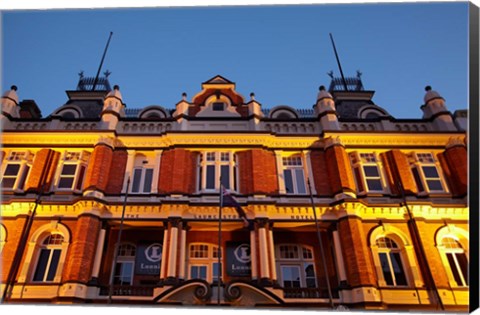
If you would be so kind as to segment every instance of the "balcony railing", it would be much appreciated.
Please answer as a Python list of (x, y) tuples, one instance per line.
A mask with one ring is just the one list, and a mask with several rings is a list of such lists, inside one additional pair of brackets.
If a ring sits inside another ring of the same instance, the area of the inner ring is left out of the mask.
[[(329, 298), (328, 290), (326, 289), (314, 288), (285, 288), (283, 289), (284, 293), (284, 298), (305, 299)], [(332, 292), (332, 297), (334, 298), (338, 298), (338, 293), (335, 289)]]
[[(152, 286), (127, 286), (115, 285), (117, 286), (113, 286), (112, 296), (153, 296), (154, 287)], [(100, 290), (100, 295), (103, 296), (108, 296), (109, 294), (109, 287), (101, 287)]]

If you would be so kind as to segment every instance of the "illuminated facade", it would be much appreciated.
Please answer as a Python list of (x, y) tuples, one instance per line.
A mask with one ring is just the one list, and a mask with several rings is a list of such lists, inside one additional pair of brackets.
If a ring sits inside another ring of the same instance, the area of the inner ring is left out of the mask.
[[(284, 105), (265, 110), (251, 93), (249, 101), (236, 91), (234, 83), (218, 75), (202, 84), (201, 91), (188, 101), (186, 93), (172, 110), (153, 105), (138, 110), (125, 107), (118, 85), (111, 89), (107, 78), (102, 78), (92, 92), (92, 78), (81, 77), (76, 90), (67, 91), (69, 101), (44, 119), (33, 100), (19, 101), (15, 86), (1, 98), (3, 134), (1, 156), (2, 207), (0, 229), (0, 248), (3, 266), (1, 291), (6, 302), (176, 304), (290, 307), (408, 310), (467, 310), (469, 245), (467, 187), (466, 111), (449, 112), (441, 95), (427, 87), (420, 119), (395, 119), (372, 101), (373, 91), (364, 90), (360, 77), (346, 78), (347, 91), (341, 81), (334, 77), (328, 89), (321, 87), (313, 109), (295, 109)], [(219, 209), (220, 174), (223, 184), (246, 212), (249, 226), (245, 227), (234, 207), (222, 207), (221, 231), (219, 235)]]

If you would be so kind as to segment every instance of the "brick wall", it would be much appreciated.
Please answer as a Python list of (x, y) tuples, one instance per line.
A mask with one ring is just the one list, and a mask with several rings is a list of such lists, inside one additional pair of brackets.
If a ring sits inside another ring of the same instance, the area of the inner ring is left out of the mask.
[(15, 254), (18, 248), (21, 237), (22, 232), (24, 228), (27, 218), (25, 217), (18, 217), (14, 219), (10, 219), (2, 218), (2, 223), (6, 230), (6, 242), (1, 253), (0, 258), (0, 264), (1, 282), (4, 283), (7, 281), (8, 275), (12, 266)]
[(159, 193), (170, 194), (189, 194), (195, 192), (196, 188), (196, 175), (197, 159), (198, 153), (179, 148), (168, 150), (163, 152), (162, 156), (158, 186)]
[(376, 285), (376, 276), (370, 250), (367, 244), (367, 239), (362, 222), (359, 218), (351, 217), (347, 217), (339, 220), (338, 228), (342, 249), (342, 253), (346, 270), (348, 284), (352, 286), (361, 286)]
[[(113, 158), (113, 153), (112, 149), (108, 146), (103, 144), (98, 144), (95, 148), (91, 157), (87, 168), (85, 180), (83, 189), (95, 189), (104, 192), (107, 186)], [(119, 174), (116, 170), (114, 174)]]
[[(31, 170), (25, 185), (25, 191), (39, 191), (42, 185), (45, 183), (45, 191), (48, 191), (51, 186), (53, 180), (60, 156), (60, 153), (54, 151), (50, 149), (42, 149), (36, 153)], [(48, 173), (42, 178), (44, 170)]]
[(396, 183), (400, 181), (403, 187), (406, 194), (415, 194), (418, 192), (416, 184), (409, 164), (408, 157), (404, 153), (399, 150), (392, 150), (385, 153), (386, 166), (387, 172), (390, 172), (390, 176), (392, 181), (389, 186), (392, 188), (392, 192), (399, 193)]
[(330, 185), (329, 173), (328, 166), (326, 159), (326, 153), (323, 151), (312, 151), (310, 155), (313, 177), (315, 184), (315, 188), (318, 195), (323, 196), (331, 196), (332, 192)]
[(245, 194), (273, 194), (278, 193), (278, 178), (276, 166), (276, 159), (274, 153), (263, 149), (255, 149), (247, 151), (237, 152), (239, 172), (240, 193)]
[(128, 152), (121, 150), (113, 151), (112, 160), (110, 166), (108, 180), (105, 190), (106, 194), (120, 194), (122, 190), (126, 166), (128, 158)]
[(466, 196), (468, 189), (468, 155), (466, 147), (462, 146), (455, 146), (449, 148), (439, 156), (444, 157), (445, 161), (440, 160), (445, 174), (449, 181), (452, 192), (455, 196)]
[(334, 194), (337, 194), (346, 191), (356, 192), (356, 188), (350, 161), (344, 147), (339, 145), (335, 145), (330, 147), (326, 150), (326, 159), (328, 172), (328, 176), (331, 189)]
[(69, 247), (68, 254), (63, 272), (63, 281), (71, 281), (75, 282), (86, 283), (90, 280), (92, 268), (94, 260), (98, 237), (101, 224), (99, 218), (89, 215), (84, 215), (79, 217), (72, 237), (72, 241)]

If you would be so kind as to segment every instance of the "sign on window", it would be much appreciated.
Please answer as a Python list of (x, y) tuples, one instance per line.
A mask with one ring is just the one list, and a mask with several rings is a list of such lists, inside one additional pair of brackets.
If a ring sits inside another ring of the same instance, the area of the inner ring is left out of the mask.
[(138, 246), (135, 263), (135, 274), (140, 275), (159, 275), (160, 271), (160, 265), (162, 257), (162, 245), (159, 243), (153, 243), (149, 244), (142, 244)]
[(226, 255), (227, 262), (227, 266), (226, 271), (229, 276), (246, 277), (251, 275), (251, 260), (250, 245), (246, 243), (234, 242), (227, 242), (227, 257)]

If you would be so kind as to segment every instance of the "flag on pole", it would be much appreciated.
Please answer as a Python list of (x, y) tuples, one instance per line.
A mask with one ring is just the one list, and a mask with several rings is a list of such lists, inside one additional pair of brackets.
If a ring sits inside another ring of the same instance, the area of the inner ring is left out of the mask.
[(220, 206), (223, 207), (234, 207), (237, 212), (237, 213), (244, 223), (244, 226), (247, 227), (249, 226), (249, 223), (247, 219), (245, 211), (244, 211), (240, 205), (223, 185), (221, 185), (221, 190), (222, 194), (221, 198), (221, 202)]

